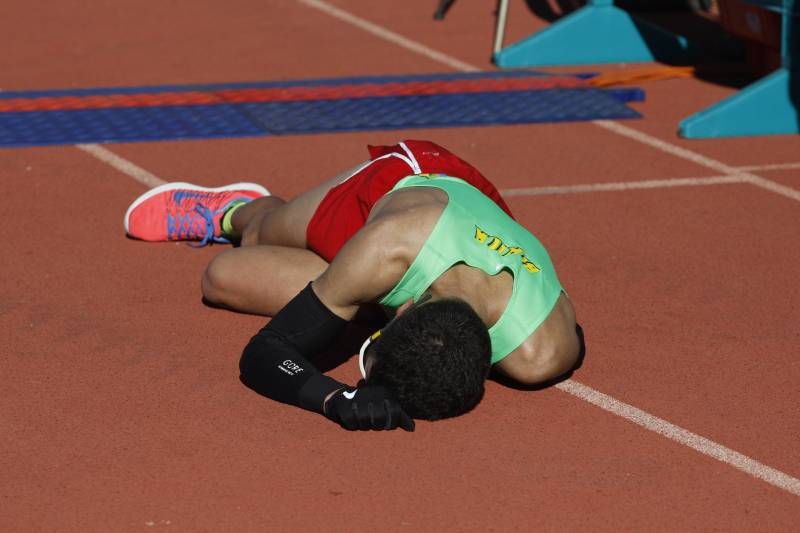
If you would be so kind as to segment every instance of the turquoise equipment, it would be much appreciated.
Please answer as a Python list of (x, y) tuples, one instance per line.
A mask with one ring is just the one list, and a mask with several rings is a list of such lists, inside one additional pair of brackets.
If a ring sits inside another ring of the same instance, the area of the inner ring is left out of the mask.
[(777, 134), (800, 134), (800, 57), (800, 12), (796, 0), (745, 0), (749, 3), (780, 13), (782, 17), (781, 54), (781, 68), (714, 105), (683, 120), (679, 126), (679, 134), (683, 137), (692, 139)]
[(658, 61), (676, 64), (687, 64), (693, 52), (688, 40), (638, 18), (615, 6), (613, 0), (590, 0), (586, 6), (558, 20), (546, 28), (533, 34), (521, 41), (499, 50), (499, 43), (502, 39), (500, 19), (505, 23), (506, 5), (507, 0), (502, 0), (498, 14), (498, 30), (496, 34), (494, 61), (497, 66), (508, 67), (549, 66)]

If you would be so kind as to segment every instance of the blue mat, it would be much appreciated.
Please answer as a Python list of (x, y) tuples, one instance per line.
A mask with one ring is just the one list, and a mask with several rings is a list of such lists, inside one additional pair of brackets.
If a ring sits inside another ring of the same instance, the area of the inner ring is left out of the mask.
[(549, 90), (437, 95), (433, 96), (385, 97), (352, 100), (324, 100), (309, 102), (242, 104), (241, 112), (265, 130), (266, 134), (279, 135), (349, 131), (444, 127), (485, 126), (494, 125), (632, 118), (641, 117), (638, 113), (627, 107), (612, 95), (596, 89), (555, 89)]
[[(375, 96), (313, 100), (147, 106), (19, 111), (0, 111), (0, 146), (8, 147), (65, 144), (167, 140), (341, 132), (350, 131), (455, 127), (634, 118), (641, 116), (624, 103), (644, 99), (640, 89), (608, 90), (589, 88), (562, 89), (520, 90), (400, 96)], [(19, 99), (74, 97), (82, 98), (97, 95), (135, 95), (164, 93), (217, 91), (231, 89), (379, 84), (414, 81), (465, 80), (539, 75), (529, 72), (353, 78), (243, 84), (176, 86), (0, 93), (0, 105)]]

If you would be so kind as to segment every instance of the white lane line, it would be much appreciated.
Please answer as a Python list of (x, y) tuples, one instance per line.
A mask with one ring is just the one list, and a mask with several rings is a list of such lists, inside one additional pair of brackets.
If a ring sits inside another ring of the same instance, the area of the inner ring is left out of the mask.
[(424, 56), (432, 60), (446, 65), (456, 70), (467, 72), (477, 72), (481, 69), (407, 38), (388, 29), (368, 21), (320, 0), (298, 0), (298, 2), (319, 10), (368, 32), (380, 38)]
[(795, 200), (800, 202), (800, 191), (754, 174), (747, 173), (742, 176), (749, 183)]
[(106, 148), (96, 144), (80, 144), (75, 147), (91, 155), (150, 188), (165, 184), (165, 181), (128, 160), (112, 152)]
[(800, 169), (800, 163), (785, 163), (781, 164), (752, 165), (744, 166), (735, 167), (741, 171), (764, 171), (785, 170)]
[[(735, 467), (755, 477), (766, 481), (795, 495), (800, 495), (800, 480), (758, 462), (730, 449), (681, 428), (579, 383), (570, 380), (555, 386), (560, 389), (640, 425)], [(754, 183), (759, 180), (768, 181), (715, 160), (609, 121), (593, 121), (593, 123), (610, 131), (621, 134), (659, 149), (738, 179)], [(395, 42), (396, 37), (412, 46), (400, 45), (415, 51), (419, 48), (426, 50), (430, 50), (390, 31), (331, 6), (320, 0), (297, 0), (302, 3), (329, 13), (338, 18), (362, 28), (379, 37)], [(461, 62), (443, 54), (433, 51), (435, 55), (422, 54), (451, 66), (450, 60)], [(461, 70), (478, 71), (481, 70), (465, 63), (463, 67), (452, 67)], [(435, 59), (439, 55), (449, 61)]]
[(557, 388), (638, 425), (731, 466), (743, 472), (800, 497), (800, 480), (740, 453), (664, 420), (573, 380), (568, 380), (555, 385)]
[(616, 122), (605, 120), (596, 120), (591, 122), (600, 127), (617, 134), (650, 146), (674, 156), (690, 161), (697, 164), (724, 174), (737, 174), (745, 172), (737, 170), (736, 168), (689, 150), (675, 145), (635, 129)]
[(565, 186), (547, 186), (499, 189), (502, 196), (507, 197), (541, 195), (568, 194), (590, 192), (600, 192), (677, 187), (705, 186), (722, 184), (743, 183), (748, 181), (738, 176), (725, 175), (721, 176), (663, 179), (621, 182), (578, 184)]
[(713, 170), (729, 175), (738, 176), (744, 181), (800, 202), (800, 191), (754, 174), (725, 164), (719, 161), (665, 141), (620, 123), (606, 120), (595, 120), (593, 124), (612, 132), (652, 147), (679, 158), (684, 159)]

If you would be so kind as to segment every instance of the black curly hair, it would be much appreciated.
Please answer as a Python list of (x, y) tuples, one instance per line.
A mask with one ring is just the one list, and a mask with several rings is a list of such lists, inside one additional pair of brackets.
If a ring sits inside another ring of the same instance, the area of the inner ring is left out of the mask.
[(469, 411), (478, 404), (484, 394), (484, 384), (491, 366), (491, 344), (486, 325), (467, 303), (458, 299), (442, 299), (412, 308), (394, 319), (383, 331), (371, 348), (374, 359), (368, 375), (368, 383), (384, 385), (395, 392), (402, 407), (411, 416), (419, 419), (436, 420), (460, 415)]

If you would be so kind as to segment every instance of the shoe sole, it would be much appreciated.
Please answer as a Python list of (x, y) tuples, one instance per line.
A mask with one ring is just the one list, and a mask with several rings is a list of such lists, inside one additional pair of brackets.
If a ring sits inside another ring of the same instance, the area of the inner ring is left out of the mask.
[(242, 182), (215, 188), (204, 187), (185, 182), (176, 182), (161, 185), (149, 190), (134, 201), (127, 210), (124, 219), (124, 226), (126, 234), (129, 234), (129, 218), (133, 210), (150, 198), (165, 191), (180, 189), (186, 189), (205, 192), (221, 192), (233, 190), (240, 190), (256, 192), (260, 193), (264, 196), (269, 196), (270, 192), (264, 187), (257, 184)]

